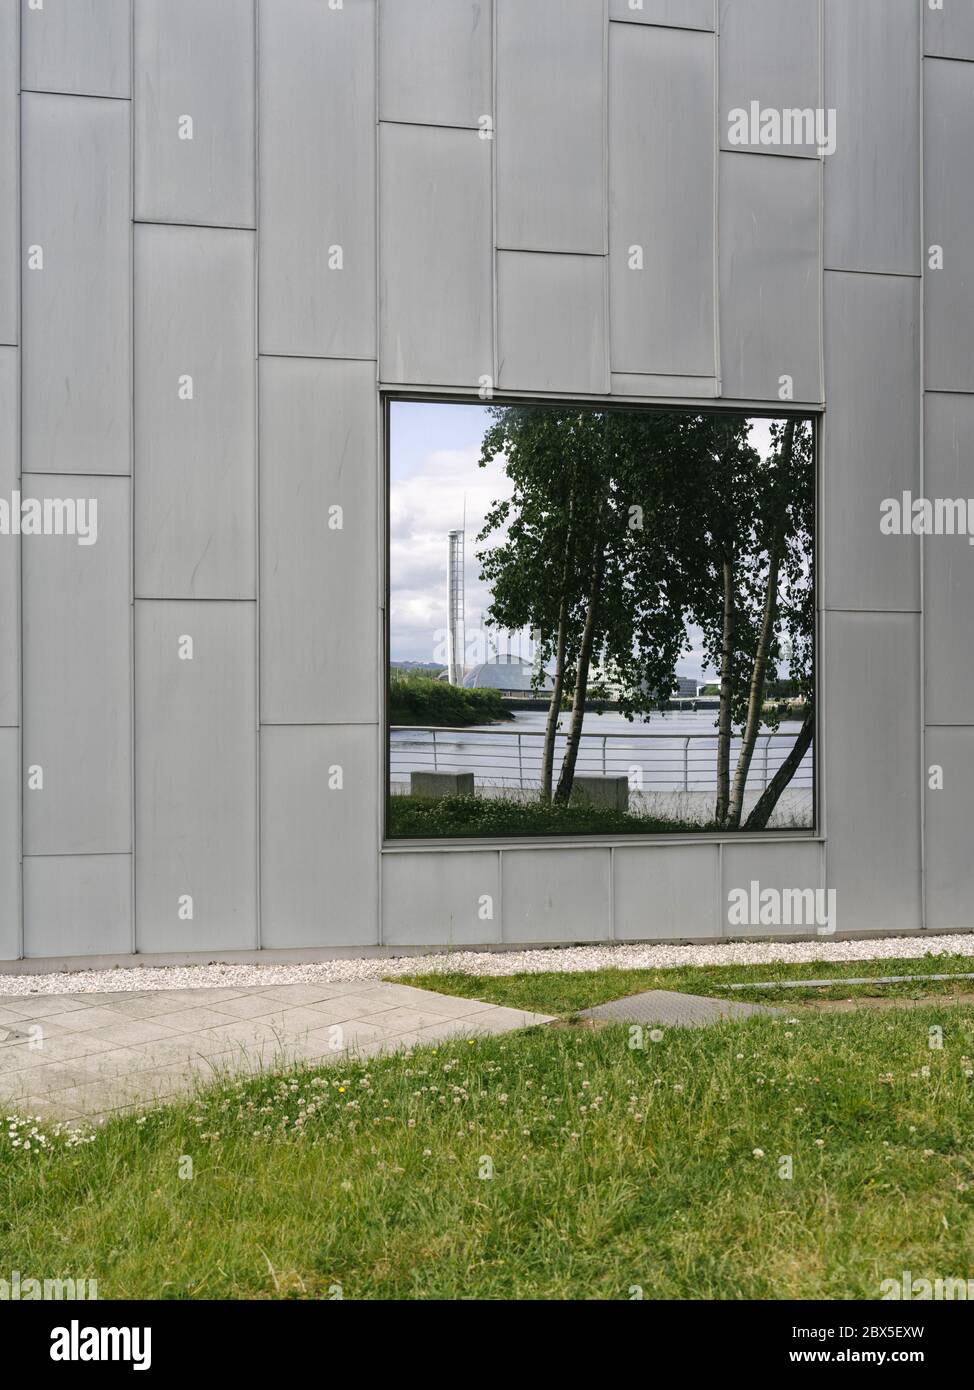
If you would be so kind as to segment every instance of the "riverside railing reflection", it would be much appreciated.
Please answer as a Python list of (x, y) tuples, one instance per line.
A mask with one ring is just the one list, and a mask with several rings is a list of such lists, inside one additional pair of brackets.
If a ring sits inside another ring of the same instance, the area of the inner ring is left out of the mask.
[[(390, 782), (392, 791), (407, 791), (411, 771), (473, 772), (478, 789), (503, 788), (527, 792), (540, 788), (544, 740), (543, 730), (489, 729), (395, 726), (390, 726)], [(576, 766), (577, 776), (627, 776), (633, 792), (690, 793), (717, 792), (717, 737), (715, 733), (626, 733), (582, 734)], [(747, 789), (751, 793), (763, 790), (790, 753), (798, 735), (797, 730), (759, 733), (749, 771)], [(811, 792), (813, 787), (813, 753), (809, 750), (788, 785), (789, 792)], [(560, 733), (556, 741), (554, 766), (557, 779), (568, 737)], [(731, 747), (731, 769), (735, 767), (742, 740), (734, 737)]]

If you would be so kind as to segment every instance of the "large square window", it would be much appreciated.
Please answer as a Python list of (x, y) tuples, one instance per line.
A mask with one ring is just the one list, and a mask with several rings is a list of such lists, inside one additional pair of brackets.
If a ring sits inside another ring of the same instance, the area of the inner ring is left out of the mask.
[(630, 836), (812, 831), (815, 827), (815, 421), (807, 417), (565, 404), (490, 403), (390, 400), (388, 404), (388, 838), (419, 840), (568, 836)]

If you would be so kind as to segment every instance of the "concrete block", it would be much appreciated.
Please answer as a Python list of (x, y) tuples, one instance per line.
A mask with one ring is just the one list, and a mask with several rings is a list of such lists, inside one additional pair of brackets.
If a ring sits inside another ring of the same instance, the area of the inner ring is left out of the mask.
[(435, 797), (458, 796), (474, 796), (474, 773), (446, 773), (419, 771), (412, 771), (410, 775), (410, 793), (414, 796)]
[(607, 777), (593, 776), (576, 776), (573, 781), (571, 800), (573, 804), (585, 803), (601, 807), (608, 807), (618, 811), (627, 812), (629, 808), (629, 787), (628, 778), (624, 775)]

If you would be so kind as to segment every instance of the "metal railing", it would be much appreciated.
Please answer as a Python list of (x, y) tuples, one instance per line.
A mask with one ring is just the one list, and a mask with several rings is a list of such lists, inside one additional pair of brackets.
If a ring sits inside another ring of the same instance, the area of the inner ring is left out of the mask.
[[(412, 771), (473, 772), (477, 784), (526, 790), (540, 787), (544, 742), (544, 730), (477, 730), (437, 727), (390, 726), (390, 781), (394, 784), (407, 782)], [(716, 792), (717, 733), (624, 733), (582, 734), (576, 765), (576, 775), (596, 776), (626, 775), (633, 790), (651, 792)], [(747, 791), (763, 790), (785, 760), (799, 735), (797, 731), (759, 733), (749, 771)], [(813, 783), (812, 751), (807, 752), (788, 786), (796, 790), (811, 790)], [(554, 764), (556, 778), (567, 746), (567, 734), (560, 733), (556, 739)], [(732, 777), (742, 740), (736, 736), (731, 743), (731, 771)]]

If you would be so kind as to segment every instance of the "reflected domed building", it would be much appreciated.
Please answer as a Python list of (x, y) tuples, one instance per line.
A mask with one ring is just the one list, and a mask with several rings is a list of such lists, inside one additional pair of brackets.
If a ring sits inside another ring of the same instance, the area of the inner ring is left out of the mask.
[(466, 673), (462, 682), (463, 688), (478, 689), (496, 689), (503, 695), (522, 697), (550, 693), (553, 683), (547, 673), (543, 673), (536, 689), (531, 684), (536, 671), (532, 663), (513, 655), (498, 655), (490, 660), (475, 666)]

